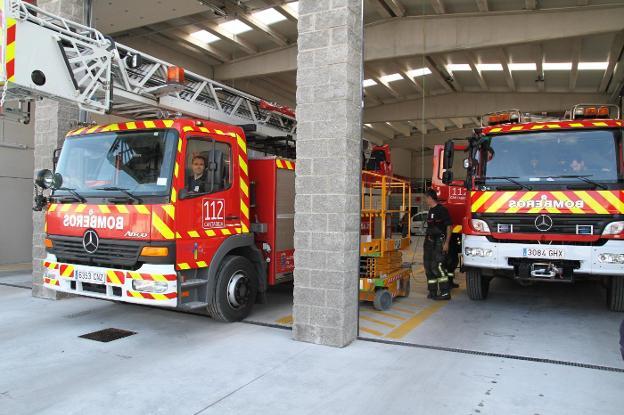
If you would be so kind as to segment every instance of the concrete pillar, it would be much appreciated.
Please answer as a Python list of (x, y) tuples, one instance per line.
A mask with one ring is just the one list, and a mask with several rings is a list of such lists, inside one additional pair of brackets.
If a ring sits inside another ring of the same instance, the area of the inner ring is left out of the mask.
[[(77, 107), (49, 99), (45, 99), (41, 101), (37, 101), (34, 122), (35, 137), (34, 166), (35, 172), (44, 168), (53, 169), (52, 156), (54, 150), (62, 145), (66, 133), (75, 126), (79, 118)], [(32, 296), (51, 299), (57, 299), (61, 297), (57, 292), (43, 287), (43, 267), (42, 262), (45, 257), (45, 249), (43, 245), (44, 235), (44, 212), (33, 212), (33, 285)], [(85, 22), (84, 4), (86, 0), (39, 0), (38, 5), (45, 10), (76, 22)]]
[(301, 0), (299, 4), (297, 94), (297, 143), (295, 226), (295, 267), (294, 278), (293, 333), (296, 340), (340, 347), (346, 346), (357, 337), (357, 327), (360, 207), (361, 115), (362, 95), (361, 79), (362, 67), (362, 0)]

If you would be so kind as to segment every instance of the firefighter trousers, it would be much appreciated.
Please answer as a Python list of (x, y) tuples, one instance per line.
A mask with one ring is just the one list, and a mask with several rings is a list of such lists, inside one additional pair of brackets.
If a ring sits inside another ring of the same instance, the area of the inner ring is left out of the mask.
[(432, 236), (426, 235), (423, 250), (423, 261), (427, 282), (428, 290), (433, 297), (446, 297), (450, 295), (449, 284), (449, 280), (444, 266), (445, 258), (443, 251), (444, 236)]

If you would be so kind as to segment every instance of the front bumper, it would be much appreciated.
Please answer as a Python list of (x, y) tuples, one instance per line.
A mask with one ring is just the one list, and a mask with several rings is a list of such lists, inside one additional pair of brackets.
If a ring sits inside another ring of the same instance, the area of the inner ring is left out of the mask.
[[(464, 266), (468, 267), (504, 270), (513, 270), (513, 266), (509, 264), (509, 258), (526, 259), (523, 255), (523, 248), (536, 248), (534, 244), (511, 243), (489, 242), (486, 236), (464, 235), (462, 247), (488, 249), (492, 251), (491, 256), (483, 257), (465, 255), (465, 250), (462, 254)], [(624, 253), (624, 241), (616, 240), (610, 240), (601, 246), (559, 245), (555, 247), (565, 249), (565, 260), (580, 261), (580, 268), (574, 270), (574, 273), (596, 275), (624, 275), (624, 265), (603, 263), (598, 260), (599, 255), (605, 253)], [(550, 262), (546, 259), (535, 259), (536, 262)]]
[[(56, 261), (56, 255), (48, 254), (44, 262), (44, 286), (53, 290), (85, 296), (145, 305), (153, 305), (165, 307), (176, 307), (178, 302), (177, 293), (177, 274), (173, 264), (143, 264), (139, 269), (135, 271), (60, 263)], [(161, 293), (153, 293), (135, 290), (132, 285), (133, 280), (157, 281), (166, 285), (166, 289)], [(105, 284), (98, 284), (84, 283), (77, 279), (76, 270), (105, 273), (106, 279)]]

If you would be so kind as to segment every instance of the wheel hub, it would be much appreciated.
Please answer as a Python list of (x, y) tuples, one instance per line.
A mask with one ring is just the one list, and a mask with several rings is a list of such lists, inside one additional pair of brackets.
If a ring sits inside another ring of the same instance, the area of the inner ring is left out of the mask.
[(239, 271), (233, 274), (230, 278), (227, 289), (227, 296), (228, 302), (230, 306), (236, 309), (243, 307), (248, 304), (249, 300), (249, 281), (248, 277), (244, 273)]

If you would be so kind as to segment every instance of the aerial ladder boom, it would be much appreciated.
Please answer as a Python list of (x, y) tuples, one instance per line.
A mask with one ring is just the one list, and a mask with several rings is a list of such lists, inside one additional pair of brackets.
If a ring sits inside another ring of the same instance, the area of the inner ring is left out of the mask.
[(2, 60), (0, 67), (0, 80), (2, 87), (1, 103), (5, 115), (24, 116), (24, 104), (41, 97), (60, 99), (74, 104), (86, 111), (102, 114), (109, 114), (132, 119), (160, 118), (177, 114), (235, 125), (243, 125), (261, 137), (293, 139), (296, 133), (296, 122), (293, 113), (275, 105), (269, 105), (259, 98), (192, 72), (184, 72), (184, 82), (172, 82), (168, 72), (179, 70), (175, 65), (120, 44), (95, 29), (54, 15), (21, 0), (0, 0)]

